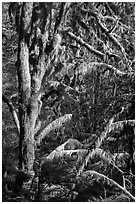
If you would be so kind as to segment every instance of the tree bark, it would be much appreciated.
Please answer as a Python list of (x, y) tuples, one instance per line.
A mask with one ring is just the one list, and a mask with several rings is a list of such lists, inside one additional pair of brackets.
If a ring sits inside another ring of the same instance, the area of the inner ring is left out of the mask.
[[(31, 21), (32, 13), (33, 3), (23, 3), (22, 9), (20, 13), (20, 25), (16, 25), (19, 27), (19, 34), (18, 32), (19, 38), (18, 49), (17, 64), (16, 62), (17, 68), (18, 81), (19, 95), (19, 113), (20, 129), (19, 148), (19, 169), (23, 169), (22, 161), (23, 159), (23, 141), (24, 139), (27, 143), (27, 138), (31, 137), (29, 132), (30, 125), (28, 119), (27, 108), (29, 101), (31, 93), (31, 80), (29, 68), (29, 56), (28, 37), (29, 33), (30, 35), (30, 31), (29, 29)], [(27, 155), (27, 161), (28, 159), (27, 168), (28, 172), (33, 169), (30, 165), (34, 159), (34, 153), (30, 153), (30, 155)], [(29, 145), (30, 147), (30, 143), (28, 143), (27, 148), (27, 150)], [(33, 141), (30, 142), (33, 143)]]
[[(33, 167), (35, 158), (35, 141), (34, 136), (36, 132), (37, 125), (40, 106), (41, 100), (40, 102), (41, 97), (40, 90), (42, 85), (42, 81), (45, 73), (46, 67), (48, 70), (48, 66), (46, 63), (48, 60), (48, 56), (46, 56), (44, 52), (45, 48), (41, 43), (42, 39), (42, 29), (44, 25), (41, 23), (47, 23), (44, 20), (40, 23), (41, 18), (39, 14), (38, 20), (34, 22), (33, 16), (35, 7), (34, 3), (27, 3), (22, 3), (22, 8), (20, 12), (20, 22), (18, 35), (19, 35), (18, 52), (18, 56), (16, 65), (17, 65), (18, 82), (19, 92), (19, 117), (20, 125), (19, 154), (19, 168), (21, 169), (25, 168), (30, 175), (34, 175)], [(35, 52), (34, 53), (34, 62), (32, 63), (30, 62), (31, 56), (31, 51)], [(21, 163), (25, 160), (25, 166)], [(23, 153), (23, 146), (25, 146), (25, 150)], [(32, 49), (32, 43), (34, 47), (32, 51)], [(45, 45), (46, 47), (46, 42)]]

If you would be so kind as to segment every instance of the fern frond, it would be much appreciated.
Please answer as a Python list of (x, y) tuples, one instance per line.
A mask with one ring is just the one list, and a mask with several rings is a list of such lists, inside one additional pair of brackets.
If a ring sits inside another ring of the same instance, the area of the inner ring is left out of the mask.
[(123, 120), (125, 121), (120, 121), (113, 123), (111, 127), (111, 131), (114, 131), (119, 130), (119, 131), (123, 130), (123, 128), (127, 125), (132, 126), (130, 127), (135, 127), (135, 120)]
[(103, 201), (106, 202), (130, 202), (130, 198), (127, 196), (123, 194), (120, 195), (118, 196), (119, 195), (111, 196)]
[(95, 150), (94, 148), (91, 152), (90, 150), (89, 152), (86, 156), (83, 163), (82, 164), (79, 169), (79, 171), (77, 175), (78, 175), (82, 174), (80, 173), (83, 172), (85, 167), (87, 166), (88, 162), (97, 156), (100, 156), (102, 154), (103, 150), (101, 152), (101, 149), (97, 148)]
[(66, 156), (70, 157), (75, 155), (76, 157), (77, 155), (79, 162), (81, 158), (83, 158), (84, 155), (87, 154), (88, 150), (84, 149), (83, 150), (83, 146), (78, 140), (74, 139), (68, 139), (67, 141), (59, 146), (47, 156), (44, 156), (42, 159), (42, 163), (47, 162), (45, 161), (50, 161), (57, 160)]
[(107, 134), (111, 132), (112, 125), (114, 120), (114, 117), (110, 119), (109, 122), (105, 128), (105, 129), (101, 134), (99, 138), (98, 136), (98, 138), (95, 145), (97, 149), (98, 148), (99, 148), (104, 140), (105, 138), (106, 140)]
[(44, 128), (40, 134), (39, 134), (37, 138), (37, 142), (39, 145), (43, 138), (44, 139), (50, 132), (60, 128), (71, 120), (72, 116), (72, 114), (65, 114), (64, 116), (60, 117), (54, 121), (49, 124), (48, 126)]
[(115, 161), (114, 156), (109, 153), (109, 154), (100, 148), (97, 148), (96, 153), (96, 155), (94, 156), (98, 157), (104, 162), (110, 165), (110, 163), (113, 167), (114, 168), (118, 170), (118, 173), (119, 171), (122, 175), (124, 173), (115, 163)]
[(87, 150), (65, 150), (57, 151), (55, 150), (45, 158), (51, 161), (55, 159), (56, 160), (62, 157), (68, 156), (71, 157), (74, 155), (74, 156), (77, 155), (81, 155), (79, 154), (84, 155), (82, 154), (87, 153)]
[(96, 178), (99, 182), (99, 180), (103, 180), (103, 182), (107, 182), (105, 183), (113, 185), (115, 186), (125, 193), (127, 195), (133, 200), (131, 201), (135, 201), (135, 198), (131, 193), (121, 186), (116, 182), (108, 177), (102, 174), (95, 171), (92, 171), (90, 170), (85, 172), (84, 171), (83, 176), (87, 178), (88, 177), (89, 182), (93, 180), (93, 178)]
[(123, 130), (123, 129), (125, 125), (130, 125), (128, 126), (134, 127), (135, 125), (135, 120), (128, 120), (120, 121), (113, 123), (114, 119), (114, 117), (110, 119), (108, 124), (107, 125), (105, 129), (98, 138), (95, 145), (97, 149), (98, 148), (99, 148), (104, 140), (106, 139), (108, 133), (111, 133), (109, 132), (118, 130), (120, 131)]
[[(77, 176), (79, 176), (84, 170), (84, 169), (87, 165), (89, 161), (91, 154), (91, 152), (88, 152), (88, 153), (83, 161), (82, 165), (79, 167), (79, 172), (78, 170)], [(94, 151), (93, 149), (93, 153), (94, 155)]]
[[(83, 147), (83, 146), (78, 140), (74, 139), (68, 139), (67, 141), (59, 146), (46, 157), (46, 158), (52, 160), (55, 156), (55, 158), (57, 157), (61, 157), (58, 155), (69, 154), (69, 152), (71, 156), (71, 153), (77, 152), (79, 151), (80, 153), (80, 150), (84, 150)], [(75, 150), (77, 151), (74, 151)]]
[(102, 161), (110, 165), (110, 164), (122, 174), (123, 174), (123, 171), (115, 165), (114, 158), (113, 160), (113, 155), (109, 154), (100, 148), (96, 148), (96, 149), (91, 150), (93, 151), (89, 151), (88, 156), (87, 154), (84, 160), (84, 161), (80, 167), (77, 175), (78, 175), (82, 174), (80, 173), (83, 172), (85, 167), (87, 166), (88, 162), (95, 158), (96, 157), (97, 159), (97, 157)]
[(43, 157), (42, 160), (42, 164), (43, 164), (50, 161), (51, 162), (56, 161), (60, 159), (67, 158), (71, 158), (75, 157), (78, 158), (75, 160), (78, 160), (83, 157), (83, 156), (87, 154), (88, 150), (82, 149), (78, 149), (76, 150), (63, 150), (59, 151), (55, 150), (48, 155), (47, 157)]
[(83, 146), (78, 140), (74, 139), (70, 139), (72, 138), (69, 139), (64, 143), (59, 146), (55, 149), (57, 151), (68, 150), (83, 149)]

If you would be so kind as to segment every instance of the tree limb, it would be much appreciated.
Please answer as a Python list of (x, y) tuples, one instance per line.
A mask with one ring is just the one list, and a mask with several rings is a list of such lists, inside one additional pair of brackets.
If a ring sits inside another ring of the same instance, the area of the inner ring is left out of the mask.
[(113, 72), (116, 73), (116, 74), (121, 76), (125, 76), (128, 74), (125, 72), (123, 72), (116, 68), (111, 65), (104, 63), (92, 62), (94, 63), (90, 63), (96, 65), (96, 66), (105, 67), (107, 69), (111, 71), (115, 71)]
[(105, 63), (93, 62), (89, 64), (91, 66), (84, 66), (84, 69), (78, 71), (81, 73), (81, 71), (83, 75), (88, 74), (86, 73), (90, 74), (90, 70), (92, 70), (93, 66), (98, 66), (102, 68), (100, 69), (104, 69), (103, 73), (104, 72), (108, 70), (112, 71), (116, 74), (120, 76), (127, 76), (128, 74), (128, 73), (121, 71), (118, 69), (109, 64)]
[(11, 100), (4, 94), (2, 94), (2, 99), (6, 104), (7, 102), (8, 108), (9, 106), (10, 111), (12, 114), (14, 122), (17, 128), (18, 134), (20, 134), (20, 126), (19, 121), (16, 110), (15, 109), (13, 105)]
[(66, 31), (68, 32), (65, 31), (66, 34), (73, 39), (78, 43), (83, 46), (87, 48), (90, 52), (98, 56), (102, 59), (104, 59), (105, 55), (105, 54), (95, 49), (90, 45), (83, 40), (79, 37), (78, 37), (71, 32)]
[(105, 36), (109, 36), (108, 37), (120, 50), (124, 56), (125, 58), (125, 49), (123, 47), (113, 35), (113, 34), (108, 32), (110, 31), (103, 25), (97, 12), (92, 11), (83, 9), (81, 9), (81, 12), (85, 13), (84, 14), (88, 13), (95, 18), (98, 24), (102, 31), (103, 32), (107, 35)]
[(112, 33), (116, 28), (116, 27), (118, 24), (119, 19), (117, 18), (115, 21), (114, 25), (112, 27), (108, 32), (108, 33)]
[(121, 44), (119, 42), (113, 35), (113, 34), (109, 32), (109, 31), (101, 22), (100, 18), (97, 16), (96, 19), (98, 24), (103, 32), (107, 35), (110, 40), (111, 41), (117, 46), (124, 56), (125, 56), (125, 50)]
[(57, 30), (61, 23), (64, 12), (65, 2), (62, 2), (61, 4), (59, 13), (57, 18), (56, 19), (54, 30), (54, 34), (55, 34)]

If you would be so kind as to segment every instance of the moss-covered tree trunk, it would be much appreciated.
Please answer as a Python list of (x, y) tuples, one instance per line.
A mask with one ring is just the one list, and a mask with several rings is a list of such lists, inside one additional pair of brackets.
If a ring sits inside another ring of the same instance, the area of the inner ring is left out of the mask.
[(27, 154), (27, 159), (28, 161), (26, 167), (29, 172), (33, 170), (33, 166), (32, 165), (34, 158), (34, 146), (33, 133), (30, 120), (32, 120), (31, 114), (31, 108), (28, 113), (28, 104), (30, 103), (31, 91), (31, 80), (29, 64), (29, 49), (28, 45), (30, 30), (30, 26), (32, 15), (32, 13), (33, 3), (24, 3), (22, 7), (18, 12), (19, 12), (19, 18), (18, 31), (19, 36), (18, 51), (18, 56), (16, 65), (17, 65), (18, 84), (19, 90), (19, 114), (20, 128), (19, 149), (19, 168), (22, 169), (22, 163), (23, 157), (22, 159), (23, 153), (23, 148), (22, 144), (24, 140), (27, 145), (27, 151), (29, 148), (29, 154)]
[[(43, 46), (38, 43), (38, 37), (36, 33), (38, 29), (41, 29), (37, 27), (36, 20), (34, 23), (34, 3), (23, 3), (21, 7), (18, 9), (19, 15), (18, 14), (19, 19), (17, 27), (18, 27), (19, 42), (18, 46), (17, 69), (18, 80), (19, 94), (19, 114), (20, 128), (19, 149), (20, 153), (19, 154), (19, 168), (22, 169), (24, 168), (27, 169), (28, 173), (33, 175), (34, 171), (33, 170), (33, 166), (35, 158), (35, 142), (34, 137), (38, 119), (40, 103), (40, 90), (42, 82), (43, 77), (45, 72), (45, 57), (43, 53), (38, 50), (43, 49), (39, 46)], [(32, 58), (31, 57), (31, 51), (35, 51), (33, 58), (33, 63), (31, 63)], [(23, 160), (25, 160), (25, 168), (23, 165)], [(26, 155), (22, 155), (25, 153), (24, 148), (26, 149)]]
[[(47, 4), (43, 2), (41, 3), (37, 2), (31, 3), (17, 3), (16, 6), (15, 20), (18, 34), (19, 37), (17, 63), (16, 62), (17, 69), (19, 93), (19, 110), (20, 132), (19, 147), (20, 151), (19, 156), (19, 168), (21, 169), (26, 168), (29, 174), (34, 174), (33, 168), (35, 157), (35, 141), (34, 137), (37, 131), (40, 129), (39, 116), (42, 103), (41, 100), (41, 89), (43, 84), (47, 82), (50, 77), (54, 75), (55, 70), (53, 68), (53, 64), (56, 60), (58, 55), (59, 47), (61, 42), (61, 38), (58, 32), (58, 28), (61, 22), (63, 14), (64, 9), (64, 3), (61, 4), (60, 9), (58, 14), (59, 16), (56, 20), (52, 22), (54, 26), (51, 26), (51, 12), (52, 8), (50, 3)], [(26, 164), (24, 168), (23, 162)], [(26, 157), (24, 154), (26, 151)]]

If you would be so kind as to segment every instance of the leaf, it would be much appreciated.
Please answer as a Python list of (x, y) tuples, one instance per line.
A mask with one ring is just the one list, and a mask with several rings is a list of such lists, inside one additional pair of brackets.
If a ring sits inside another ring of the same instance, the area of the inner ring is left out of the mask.
[(81, 174), (81, 172), (83, 172), (85, 167), (86, 167), (88, 163), (92, 161), (94, 158), (98, 158), (102, 161), (104, 162), (102, 163), (107, 163), (109, 165), (111, 164), (114, 168), (118, 170), (118, 172), (123, 173), (123, 171), (115, 165), (114, 160), (114, 156), (110, 154), (109, 154), (100, 148), (96, 148), (96, 149), (91, 150), (93, 151), (89, 151), (89, 152), (86, 156), (83, 163), (82, 164), (79, 169), (77, 176)]
[(119, 195), (120, 196), (117, 195), (113, 196), (115, 195), (108, 197), (110, 198), (105, 199), (105, 202), (130, 202), (130, 201), (129, 197), (123, 194)]
[(104, 140), (106, 139), (108, 133), (110, 133), (112, 124), (114, 120), (114, 117), (110, 119), (109, 122), (105, 128), (105, 129), (101, 134), (99, 138), (98, 136), (98, 139), (96, 143), (96, 148), (99, 148)]
[(135, 120), (123, 120), (125, 121), (120, 121), (113, 123), (111, 127), (111, 131), (116, 131), (117, 130), (122, 131), (125, 126), (128, 125), (132, 127), (135, 127)]
[(108, 177), (102, 174), (95, 171), (92, 171), (88, 170), (90, 171), (85, 171), (82, 176), (87, 177), (88, 177), (88, 179), (89, 183), (91, 179), (91, 183), (94, 177), (95, 178), (98, 180), (102, 180), (104, 184), (105, 181), (105, 183), (113, 185), (117, 187), (121, 190), (133, 200), (131, 201), (135, 201), (135, 198), (131, 193), (121, 186), (116, 182)]
[(69, 156), (70, 157), (74, 155), (82, 155), (88, 152), (88, 150), (82, 149), (83, 146), (78, 140), (74, 139), (68, 139), (66, 142), (59, 146), (47, 156), (44, 158), (43, 162), (47, 160), (50, 161), (56, 160), (66, 156)]
[(82, 155), (83, 155), (89, 151), (84, 149), (78, 150), (80, 149), (76, 150), (63, 150), (59, 151), (55, 150), (50, 154), (46, 157), (46, 160), (50, 161), (57, 160), (59, 159), (68, 156), (66, 157), (71, 157), (77, 155), (77, 156)]
[(47, 127), (44, 128), (37, 138), (37, 143), (40, 144), (41, 142), (50, 132), (60, 128), (71, 120), (72, 116), (72, 114), (67, 114), (63, 116), (50, 123)]
[(112, 137), (108, 137), (106, 140), (110, 142), (116, 141), (116, 138)]

